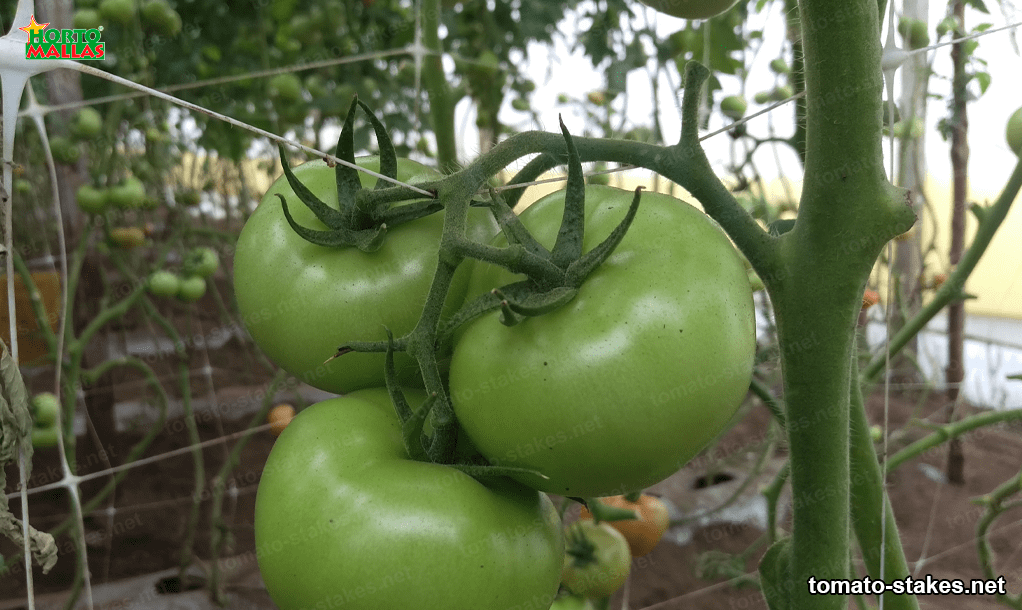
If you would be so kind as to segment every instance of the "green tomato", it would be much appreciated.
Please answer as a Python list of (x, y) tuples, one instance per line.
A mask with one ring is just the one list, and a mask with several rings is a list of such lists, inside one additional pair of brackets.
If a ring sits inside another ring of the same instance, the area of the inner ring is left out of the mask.
[(736, 4), (738, 0), (638, 0), (644, 4), (662, 13), (685, 19), (707, 19), (724, 13)]
[(13, 184), (13, 188), (14, 192), (22, 194), (27, 194), (33, 191), (33, 187), (31, 181), (24, 178), (16, 178)]
[(58, 412), (60, 407), (58, 399), (53, 393), (47, 392), (42, 392), (32, 397), (31, 404), (31, 408), (35, 425), (39, 427), (51, 427), (55, 425), (57, 421)]
[(102, 25), (103, 21), (99, 11), (92, 9), (81, 9), (75, 11), (73, 15), (73, 27), (76, 29), (97, 29)]
[(789, 85), (782, 85), (775, 88), (770, 94), (770, 99), (773, 101), (784, 101), (794, 95), (794, 89)]
[(1009, 149), (1017, 155), (1022, 156), (1022, 108), (1020, 108), (1012, 114), (1007, 123), (1006, 128), (1006, 139)]
[(133, 209), (141, 207), (142, 203), (145, 198), (145, 187), (141, 180), (133, 176), (128, 178), (123, 182), (110, 188), (107, 197), (109, 202), (116, 207), (123, 209)]
[(219, 267), (219, 256), (213, 249), (206, 247), (200, 247), (192, 250), (185, 258), (182, 267), (186, 274), (191, 274), (206, 278), (210, 277)]
[(927, 47), (930, 43), (927, 24), (925, 21), (908, 18), (903, 18), (899, 20), (898, 30), (910, 49), (918, 49)]
[(273, 76), (269, 82), (269, 95), (283, 102), (293, 103), (301, 100), (302, 96), (302, 87), (300, 79), (294, 73), (286, 73)]
[[(321, 402), (298, 413), (275, 442), (259, 482), (254, 517), (256, 556), (267, 591), (282, 610), (335, 607), (357, 610), (401, 610), (423, 607), (463, 610), (548, 607), (557, 591), (565, 551), (557, 511), (545, 495), (503, 478), (485, 485), (450, 467), (409, 460), (403, 445), (401, 427), (385, 390), (376, 388)], [(424, 399), (424, 391), (409, 392), (413, 404)]]
[(59, 163), (71, 165), (77, 162), (81, 154), (81, 150), (77, 144), (66, 137), (60, 136), (55, 136), (50, 138), (50, 146), (52, 155), (55, 161)]
[(753, 98), (755, 103), (760, 104), (765, 104), (771, 100), (771, 92), (762, 91), (756, 93)]
[(99, 189), (90, 185), (86, 184), (79, 187), (76, 192), (76, 200), (79, 207), (83, 212), (91, 214), (100, 214), (106, 209), (107, 197), (105, 189)]
[(175, 273), (164, 270), (153, 272), (149, 277), (148, 284), (148, 291), (155, 296), (164, 297), (169, 297), (176, 296), (181, 289), (181, 280)]
[(205, 278), (197, 276), (189, 276), (180, 280), (180, 285), (176, 295), (178, 299), (187, 302), (193, 302), (198, 300), (205, 294), (207, 286)]
[(596, 599), (608, 597), (618, 590), (627, 579), (631, 565), (631, 553), (626, 539), (620, 532), (605, 522), (597, 524), (590, 520), (580, 520), (566, 528), (566, 543), (568, 551), (565, 556), (562, 572), (562, 582), (571, 591), (584, 597)]
[(720, 105), (721, 112), (726, 116), (735, 120), (741, 119), (747, 108), (747, 101), (741, 96), (732, 95), (722, 99)]
[(129, 25), (132, 21), (134, 13), (134, 5), (132, 0), (102, 0), (99, 5), (99, 11), (104, 20), (122, 25)]
[[(676, 472), (723, 429), (747, 394), (756, 349), (755, 322), (751, 287), (742, 260), (722, 231), (700, 210), (667, 195), (645, 191), (632, 226), (611, 257), (589, 276), (573, 300), (556, 310), (507, 327), (500, 323), (497, 311), (473, 320), (457, 337), (450, 369), (450, 396), (458, 419), (479, 451), (493, 463), (537, 470), (549, 479), (522, 474), (518, 479), (540, 490), (575, 497), (613, 496), (643, 489)], [(634, 193), (608, 187), (586, 187), (586, 251), (603, 241), (624, 216)], [(548, 248), (553, 246), (563, 212), (564, 190), (540, 199), (521, 214), (522, 223)], [(475, 265), (469, 298), (519, 278), (492, 265)]]
[[(326, 228), (294, 194), (283, 175), (270, 188), (239, 234), (234, 257), (234, 288), (243, 323), (258, 346), (281, 367), (312, 386), (337, 394), (383, 385), (384, 354), (350, 353), (325, 363), (345, 341), (386, 341), (385, 325), (398, 337), (411, 331), (417, 323), (436, 268), (443, 218), (439, 213), (391, 228), (379, 250), (367, 254), (355, 248), (326, 248), (308, 242), (295, 233), (284, 218), (277, 192), (283, 195), (297, 224), (314, 229)], [(310, 161), (293, 169), (296, 177), (327, 205), (338, 208), (335, 171), (321, 161)], [(439, 179), (437, 171), (410, 160), (399, 159), (398, 178), (411, 184)], [(497, 232), (486, 210), (472, 209), (469, 236), (486, 241)], [(456, 272), (446, 310), (451, 314), (462, 304), (471, 269), (466, 264)], [(410, 357), (400, 352), (394, 360), (404, 380), (411, 382), (418, 380), (418, 368)], [(357, 165), (379, 172), (378, 157), (357, 158)], [(362, 187), (373, 188), (377, 179), (362, 173)]]
[(141, 15), (143, 23), (150, 27), (160, 35), (169, 37), (177, 35), (181, 31), (182, 25), (182, 20), (179, 14), (164, 0), (150, 0), (141, 6)]
[(58, 445), (58, 437), (60, 433), (59, 429), (55, 426), (49, 427), (34, 427), (31, 435), (31, 439), (33, 447), (38, 449), (52, 447)]
[(96, 109), (89, 107), (83, 107), (76, 113), (72, 119), (70, 127), (71, 132), (76, 138), (84, 140), (96, 137), (101, 131), (103, 124), (103, 120), (100, 114)]
[(790, 72), (790, 68), (784, 58), (776, 58), (770, 62), (769, 66), (771, 70), (777, 74), (786, 74)]

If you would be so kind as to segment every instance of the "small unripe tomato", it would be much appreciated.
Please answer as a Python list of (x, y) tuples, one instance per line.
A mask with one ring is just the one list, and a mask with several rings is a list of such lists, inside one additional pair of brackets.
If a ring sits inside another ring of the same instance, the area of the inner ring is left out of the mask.
[(747, 108), (746, 100), (742, 96), (733, 95), (722, 98), (720, 105), (721, 112), (728, 117), (736, 120), (742, 118)]
[(272, 408), (268, 414), (267, 421), (270, 426), (271, 433), (275, 436), (279, 436), (287, 426), (294, 418), (296, 413), (294, 407), (288, 404), (279, 404)]
[(143, 230), (138, 227), (118, 227), (110, 230), (110, 240), (117, 246), (125, 249), (129, 249), (140, 246), (145, 245), (145, 236)]
[(1017, 155), (1022, 156), (1022, 108), (1020, 108), (1012, 114), (1007, 123), (1006, 128), (1006, 139), (1009, 149)]
[[(598, 498), (598, 501), (608, 506), (635, 511), (637, 519), (633, 520), (624, 520), (608, 521), (607, 524), (620, 532), (625, 538), (633, 557), (639, 557), (647, 555), (658, 543), (669, 526), (669, 517), (666, 505), (657, 497), (646, 495), (641, 495), (637, 502), (630, 502), (623, 496), (614, 496), (602, 498)], [(593, 519), (590, 512), (584, 505), (581, 510), (581, 519)]]
[(93, 214), (100, 214), (106, 209), (107, 197), (105, 189), (100, 189), (86, 183), (78, 188), (76, 194), (76, 199), (79, 209), (86, 213)]
[(868, 309), (880, 301), (879, 294), (877, 291), (870, 289), (866, 289), (863, 294), (862, 299), (862, 310)]
[(41, 427), (53, 427), (56, 423), (60, 406), (57, 398), (53, 393), (47, 392), (43, 392), (33, 396), (30, 405), (35, 426)]
[(631, 565), (631, 557), (627, 541), (621, 533), (606, 523), (595, 524), (592, 520), (580, 520), (567, 527), (565, 532), (566, 552), (562, 575), (562, 583), (572, 592), (582, 596), (595, 599), (608, 597), (620, 588), (627, 579)]
[(177, 293), (177, 298), (182, 301), (191, 303), (198, 300), (205, 294), (207, 286), (205, 278), (198, 276), (190, 276), (182, 279)]
[(151, 274), (148, 281), (148, 291), (155, 296), (164, 297), (176, 296), (180, 289), (180, 280), (178, 276), (172, 272), (164, 270), (160, 270)]
[(786, 62), (783, 58), (777, 58), (772, 60), (769, 65), (772, 71), (778, 74), (786, 74), (790, 72), (790, 68)]
[(98, 111), (91, 107), (83, 107), (73, 116), (70, 128), (72, 135), (79, 139), (87, 139), (96, 137), (100, 133), (103, 123), (102, 117)]

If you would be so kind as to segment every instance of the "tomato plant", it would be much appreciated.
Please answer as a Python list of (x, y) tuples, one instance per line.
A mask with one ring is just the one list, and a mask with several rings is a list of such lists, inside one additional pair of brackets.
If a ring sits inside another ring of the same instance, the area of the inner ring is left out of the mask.
[[(582, 497), (605, 496), (643, 489), (675, 472), (721, 431), (748, 392), (756, 344), (752, 292), (743, 263), (727, 238), (701, 211), (670, 196), (643, 192), (637, 216), (613, 254), (589, 276), (573, 300), (555, 310), (508, 327), (498, 322), (498, 311), (472, 321), (456, 341), (450, 371), (451, 402), (462, 426), (479, 451), (494, 464), (531, 468), (550, 478), (523, 475), (518, 479), (546, 492)], [(586, 186), (586, 251), (602, 241), (625, 215), (633, 194), (612, 187)], [(566, 196), (562, 190), (536, 202), (521, 214), (522, 223), (548, 248), (554, 243)], [(478, 294), (513, 281), (515, 276), (494, 265), (477, 264), (469, 294)]]
[[(503, 478), (486, 485), (451, 467), (410, 460), (405, 452), (400, 425), (385, 389), (369, 389), (319, 403), (300, 412), (278, 438), (268, 458), (257, 491), (254, 523), (257, 559), (268, 593), (283, 610), (335, 606), (380, 610), (400, 610), (425, 607), (452, 610), (512, 607), (539, 599), (552, 600), (557, 590), (565, 552), (557, 511), (545, 495)], [(412, 392), (413, 398), (424, 399), (424, 392)]]
[[(609, 525), (622, 533), (627, 541), (633, 558), (647, 555), (658, 543), (669, 526), (669, 517), (666, 505), (657, 497), (642, 494), (636, 501), (630, 501), (623, 496), (614, 496), (602, 498), (597, 498), (599, 502), (613, 507), (630, 510), (636, 513), (637, 519), (608, 521)], [(591, 519), (592, 515), (584, 505), (581, 512), (581, 519)]]
[[(436, 267), (443, 217), (437, 213), (390, 229), (381, 247), (370, 254), (353, 247), (328, 248), (310, 243), (298, 235), (287, 222), (276, 194), (284, 194), (296, 223), (321, 230), (326, 227), (297, 198), (283, 175), (273, 184), (246, 223), (238, 239), (234, 261), (235, 292), (242, 320), (257, 345), (280, 366), (316, 388), (338, 393), (383, 385), (384, 354), (352, 354), (324, 363), (345, 340), (385, 341), (387, 326), (398, 336), (411, 330), (419, 318)], [(311, 161), (294, 168), (294, 175), (328, 206), (338, 208), (335, 170), (320, 161)], [(398, 179), (414, 184), (440, 177), (433, 169), (403, 158), (398, 164)], [(477, 210), (469, 229), (476, 238), (488, 238), (496, 232), (486, 210)], [(462, 304), (470, 272), (467, 267), (459, 270), (448, 303), (451, 312)], [(419, 373), (412, 359), (401, 353), (395, 361), (403, 380), (414, 383)], [(356, 160), (359, 166), (379, 172), (379, 158), (367, 157)], [(377, 180), (361, 172), (362, 188), (372, 188)]]
[(631, 556), (627, 541), (621, 533), (606, 523), (596, 523), (586, 520), (580, 520), (573, 523), (566, 528), (565, 536), (566, 550), (562, 572), (562, 582), (570, 591), (587, 598), (602, 598), (610, 596), (622, 586), (629, 575), (631, 563)]

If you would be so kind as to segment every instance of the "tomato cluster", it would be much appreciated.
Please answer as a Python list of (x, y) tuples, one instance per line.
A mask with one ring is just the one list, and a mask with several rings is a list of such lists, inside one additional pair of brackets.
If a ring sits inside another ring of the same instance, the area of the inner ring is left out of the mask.
[[(345, 341), (380, 342), (409, 333), (418, 323), (438, 260), (444, 215), (433, 214), (389, 228), (378, 250), (323, 246), (299, 235), (297, 227), (326, 232), (331, 215), (308, 204), (310, 194), (334, 210), (342, 210), (342, 173), (314, 160), (292, 171), (308, 193), (282, 178), (273, 185), (242, 230), (235, 253), (235, 293), (244, 324), (258, 346), (288, 372), (320, 389), (345, 394), (299, 412), (275, 413), (269, 420), (279, 435), (260, 482), (256, 503), (257, 558), (269, 593), (284, 610), (333, 604), (378, 609), (415, 607), (424, 599), (443, 608), (548, 607), (560, 586), (589, 599), (609, 596), (627, 577), (631, 557), (647, 553), (666, 528), (666, 513), (648, 498), (635, 505), (639, 519), (632, 525), (581, 520), (564, 531), (546, 491), (572, 497), (608, 496), (638, 491), (673, 474), (724, 427), (747, 392), (755, 349), (753, 295), (744, 265), (725, 235), (702, 212), (672, 197), (647, 192), (625, 236), (565, 304), (507, 326), (500, 310), (482, 314), (456, 331), (444, 380), (460, 431), (454, 458), (470, 469), (485, 465), (515, 469), (512, 478), (466, 474), (459, 468), (410, 458), (409, 426), (383, 387), (385, 354), (354, 352), (331, 358)], [(600, 246), (629, 213), (634, 194), (605, 186), (585, 188), (584, 253)], [(522, 281), (522, 277), (488, 263), (464, 263), (458, 269), (445, 302), (444, 317), (491, 291)], [(558, 235), (566, 204), (564, 190), (535, 203), (518, 217), (537, 242), (550, 251)], [(395, 365), (409, 406), (428, 404), (415, 359), (399, 352)], [(499, 248), (508, 243), (496, 233), (489, 210), (470, 209), (467, 238)], [(430, 168), (400, 159), (396, 178), (413, 183), (439, 178)], [(380, 158), (364, 158), (357, 165), (380, 172)], [(433, 419), (426, 415), (421, 438), (433, 438)], [(375, 180), (360, 172), (361, 188), (373, 187)]]

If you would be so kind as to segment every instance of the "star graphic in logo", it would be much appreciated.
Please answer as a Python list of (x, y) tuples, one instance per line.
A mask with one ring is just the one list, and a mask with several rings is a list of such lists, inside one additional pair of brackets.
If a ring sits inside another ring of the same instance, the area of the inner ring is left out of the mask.
[(46, 28), (50, 24), (48, 23), (40, 24), (35, 21), (33, 14), (29, 25), (19, 28), (20, 30), (24, 31), (29, 34), (30, 38), (33, 36), (38, 34), (38, 32)]

